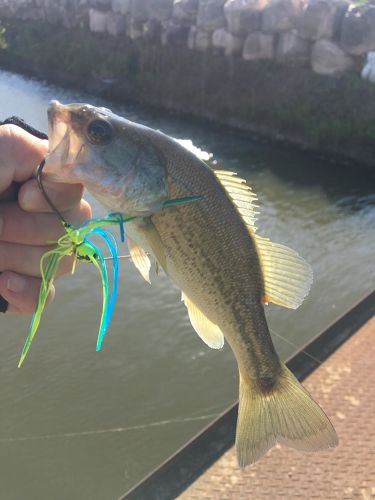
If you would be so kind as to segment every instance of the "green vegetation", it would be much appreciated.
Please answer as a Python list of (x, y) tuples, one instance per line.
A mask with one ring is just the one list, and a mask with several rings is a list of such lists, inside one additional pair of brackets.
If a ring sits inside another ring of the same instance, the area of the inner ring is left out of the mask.
[[(104, 92), (112, 98), (135, 101), (210, 119), (216, 122), (232, 125), (270, 138), (284, 140), (309, 148), (359, 160), (372, 166), (375, 153), (375, 108), (369, 104), (375, 102), (375, 85), (361, 80), (355, 73), (338, 78), (315, 75), (309, 68), (280, 65), (273, 62), (248, 62), (238, 58), (229, 58), (219, 55), (193, 52), (183, 47), (162, 47), (156, 43), (132, 42), (126, 39), (93, 34), (83, 29), (68, 30), (40, 22), (14, 23), (7, 25), (6, 37), (7, 49), (0, 52), (0, 65), (27, 72), (63, 83), (67, 83), (96, 92)], [(109, 79), (112, 85), (105, 84)]]

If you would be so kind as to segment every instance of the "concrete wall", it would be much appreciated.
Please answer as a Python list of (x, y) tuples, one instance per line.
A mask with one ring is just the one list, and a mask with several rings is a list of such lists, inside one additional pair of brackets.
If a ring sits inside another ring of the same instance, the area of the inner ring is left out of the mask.
[(353, 9), (340, 0), (319, 0), (306, 4), (289, 0), (226, 0), (0, 0), (0, 67), (23, 72), (115, 99), (139, 103), (208, 119), (217, 123), (233, 126), (259, 138), (264, 137), (344, 159), (352, 159), (373, 168), (375, 164), (375, 87), (374, 4), (368, 3)]
[(343, 0), (0, 0), (0, 16), (28, 20), (45, 20), (49, 23), (62, 25), (66, 27), (86, 27), (93, 33), (106, 33), (114, 37), (128, 37), (133, 40), (143, 39), (151, 43), (160, 43), (165, 46), (185, 45), (191, 50), (205, 52), (221, 52), (228, 56), (240, 57), (246, 60), (275, 60), (278, 64), (307, 66), (316, 73), (326, 75), (339, 75), (346, 72), (355, 72), (375, 83), (375, 2), (362, 3), (356, 7)]

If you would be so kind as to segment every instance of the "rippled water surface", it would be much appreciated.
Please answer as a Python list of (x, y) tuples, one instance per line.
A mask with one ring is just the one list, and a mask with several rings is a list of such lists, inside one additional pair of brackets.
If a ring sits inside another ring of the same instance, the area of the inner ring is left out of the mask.
[[(154, 280), (151, 287), (143, 281), (130, 262), (123, 260), (121, 264), (119, 297), (110, 332), (100, 353), (94, 352), (101, 304), (101, 291), (96, 269), (79, 264), (76, 275), (62, 278), (57, 286), (57, 296), (44, 318), (27, 360), (21, 370), (16, 367), (28, 326), (28, 318), (3, 317), (0, 344), (0, 499), (89, 499), (114, 500), (190, 438), (237, 398), (237, 376), (235, 364), (229, 348), (215, 352), (206, 347), (191, 328), (178, 291), (164, 275)], [(104, 101), (96, 97), (30, 80), (5, 72), (0, 72), (0, 120), (15, 113), (36, 127), (46, 131), (46, 109), (50, 98), (65, 102), (84, 101), (109, 107), (130, 119), (155, 127), (200, 149), (222, 168), (236, 171), (257, 191), (260, 201), (259, 232), (294, 248), (310, 262), (314, 270), (314, 282), (310, 295), (298, 311), (289, 311), (270, 305), (267, 312), (278, 350), (283, 358), (290, 355), (372, 290), (375, 276), (375, 204), (374, 177), (359, 171), (338, 166), (242, 138), (232, 133), (171, 116), (162, 116), (137, 108)], [(105, 213), (94, 201), (94, 214)]]

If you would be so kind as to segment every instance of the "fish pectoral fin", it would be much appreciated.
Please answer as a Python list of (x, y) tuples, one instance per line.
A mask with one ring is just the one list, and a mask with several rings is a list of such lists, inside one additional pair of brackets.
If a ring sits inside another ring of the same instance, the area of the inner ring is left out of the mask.
[(130, 255), (133, 262), (135, 266), (145, 280), (146, 281), (151, 284), (150, 275), (151, 263), (149, 258), (145, 250), (128, 237), (127, 238), (127, 243)]
[(182, 292), (182, 300), (187, 308), (190, 321), (195, 331), (208, 346), (215, 349), (221, 349), (224, 345), (224, 336), (222, 332), (218, 326), (209, 320), (199, 308)]
[(142, 232), (142, 237), (146, 239), (150, 252), (154, 257), (160, 266), (167, 272), (167, 260), (165, 252), (164, 247), (159, 234), (150, 218), (142, 220), (144, 221), (138, 226), (138, 230)]
[(293, 250), (283, 245), (274, 243), (267, 238), (252, 234), (256, 244), (257, 252), (259, 257), (264, 279), (264, 296), (266, 302), (270, 302), (288, 308), (296, 309), (300, 306), (310, 289), (312, 282), (312, 270), (309, 264)]

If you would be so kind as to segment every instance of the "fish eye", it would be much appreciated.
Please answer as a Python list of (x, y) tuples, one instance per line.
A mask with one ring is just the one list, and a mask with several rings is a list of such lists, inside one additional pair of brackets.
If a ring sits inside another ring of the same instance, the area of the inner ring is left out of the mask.
[(103, 145), (107, 144), (112, 141), (113, 135), (113, 128), (111, 124), (105, 120), (101, 119), (95, 119), (89, 123), (87, 129), (87, 133), (89, 141), (93, 144), (99, 145)]

